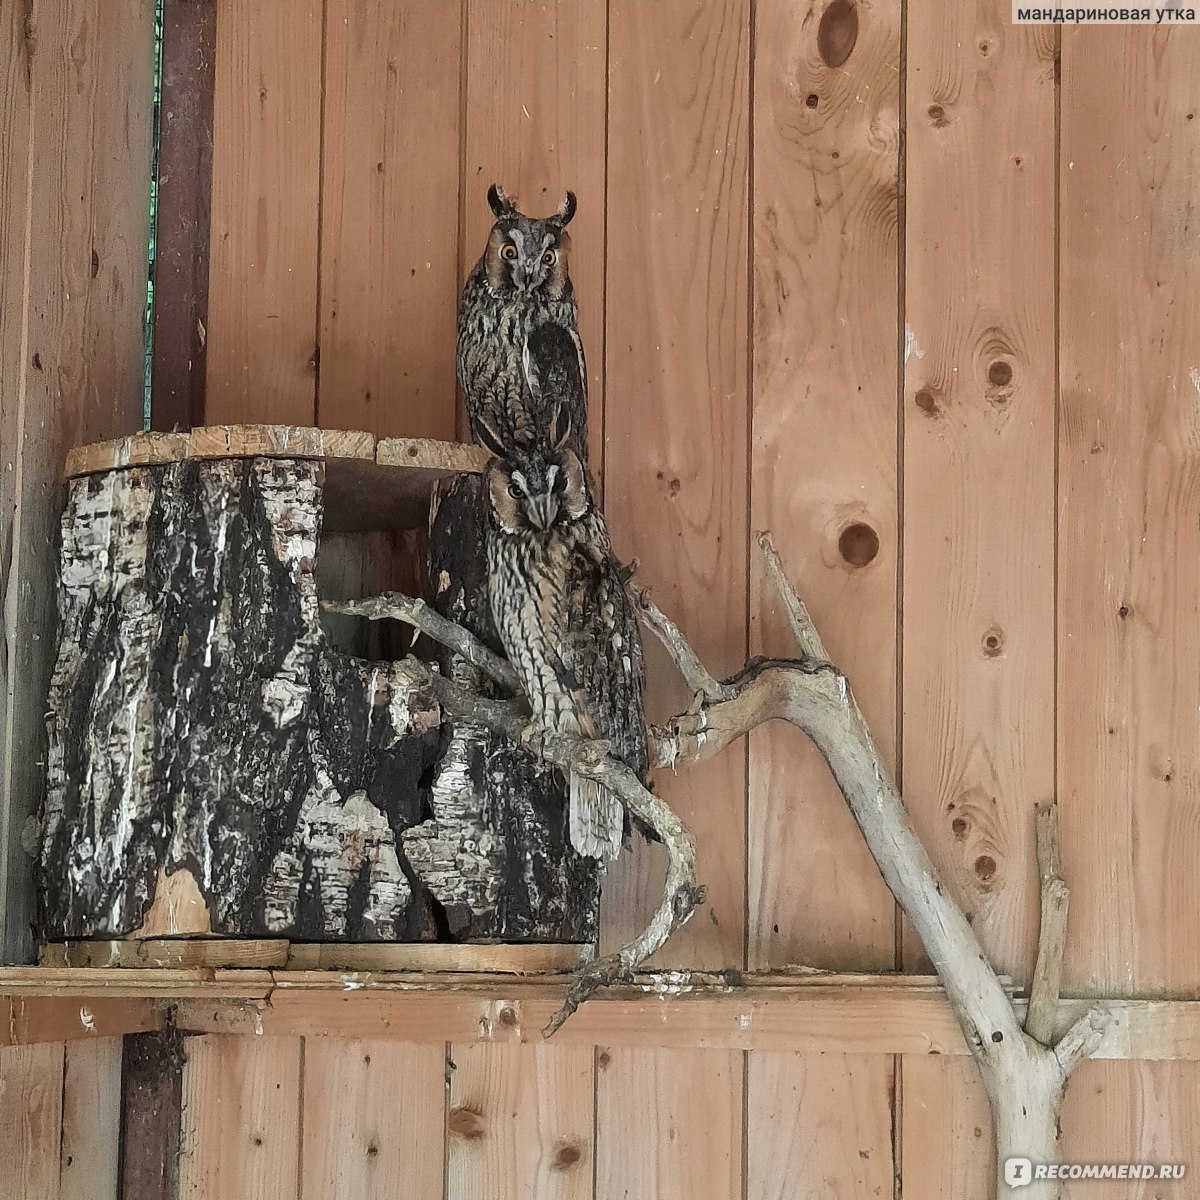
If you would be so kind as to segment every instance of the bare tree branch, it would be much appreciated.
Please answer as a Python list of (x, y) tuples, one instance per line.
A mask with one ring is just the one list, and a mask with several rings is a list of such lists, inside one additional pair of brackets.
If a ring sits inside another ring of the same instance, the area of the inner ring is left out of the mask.
[(690, 691), (696, 696), (708, 701), (731, 698), (733, 690), (715, 679), (698, 657), (674, 622), (659, 609), (650, 598), (648, 592), (630, 586), (630, 590), (638, 605), (643, 625), (655, 635), (671, 657)]
[(322, 608), (330, 612), (365, 617), (371, 620), (395, 619), (411, 626), (441, 645), (457, 653), (511, 693), (522, 691), (516, 672), (505, 658), (495, 653), (466, 629), (438, 613), (423, 600), (391, 591), (378, 596), (355, 600), (335, 601), (322, 601)]
[(769, 532), (761, 530), (756, 536), (765, 560), (767, 571), (784, 604), (790, 628), (802, 658), (824, 661), (828, 658), (822, 639), (805, 606), (786, 574)]
[(1061, 874), (1058, 811), (1055, 804), (1043, 804), (1037, 808), (1036, 829), (1037, 856), (1041, 886), (1041, 907), (1038, 949), (1025, 1024), (1026, 1033), (1043, 1045), (1052, 1046), (1059, 1002), (1069, 903), (1069, 890)]

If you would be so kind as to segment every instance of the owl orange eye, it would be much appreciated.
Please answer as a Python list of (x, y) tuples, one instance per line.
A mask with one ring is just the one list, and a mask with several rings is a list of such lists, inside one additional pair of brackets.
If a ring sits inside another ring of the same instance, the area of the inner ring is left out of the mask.
[(542, 256), (542, 261), (544, 265), (549, 266), (553, 265), (556, 261), (557, 257), (557, 252), (552, 249), (547, 249)]
[(510, 483), (507, 489), (509, 496), (515, 499), (519, 499), (522, 495), (522, 492), (518, 485), (514, 483)]
[(518, 257), (518, 251), (515, 245), (511, 242), (505, 244), (500, 251), (502, 259), (510, 262), (515, 261)]

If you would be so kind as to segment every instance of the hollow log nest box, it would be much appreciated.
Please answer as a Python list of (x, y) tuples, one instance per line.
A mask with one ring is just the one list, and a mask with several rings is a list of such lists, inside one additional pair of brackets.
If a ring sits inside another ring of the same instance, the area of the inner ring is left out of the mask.
[(470, 665), (419, 641), (391, 658), (361, 656), (336, 643), (320, 606), (321, 596), (323, 535), (337, 532), (339, 551), (379, 530), (411, 530), (410, 542), (428, 542), (419, 581), (433, 606), (495, 646), (488, 615), (478, 497), (485, 454), (474, 446), (287, 427), (236, 426), (140, 435), (71, 452), (62, 531), (58, 651), (50, 692), (47, 785), (39, 848), (40, 932), (43, 940), (186, 934), (344, 941), (492, 940), (589, 942), (595, 935), (599, 885), (594, 865), (568, 846), (562, 780), (525, 750), (479, 727), (453, 721), (420, 684), (414, 654), (484, 695), (487, 687)]

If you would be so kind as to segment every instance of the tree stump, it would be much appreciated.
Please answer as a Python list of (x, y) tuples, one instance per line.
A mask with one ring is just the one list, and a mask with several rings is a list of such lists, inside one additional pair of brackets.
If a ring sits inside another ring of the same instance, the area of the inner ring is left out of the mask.
[[(322, 530), (356, 531), (425, 525), (434, 486), (483, 466), (475, 447), (271, 427), (226, 427), (173, 435), (148, 434), (74, 452), (62, 526), (59, 644), (49, 703), (50, 747), (38, 866), (42, 940), (195, 933), (317, 941), (513, 940), (589, 942), (595, 937), (599, 888), (595, 864), (575, 856), (566, 834), (564, 784), (525, 751), (482, 729), (452, 722), (422, 685), (413, 658), (369, 661), (332, 645), (320, 614), (317, 595)], [(431, 596), (446, 612), (489, 637), (477, 478), (453, 484), (436, 508), (430, 532)], [(461, 682), (485, 690), (468, 666), (430, 649), (428, 657)]]

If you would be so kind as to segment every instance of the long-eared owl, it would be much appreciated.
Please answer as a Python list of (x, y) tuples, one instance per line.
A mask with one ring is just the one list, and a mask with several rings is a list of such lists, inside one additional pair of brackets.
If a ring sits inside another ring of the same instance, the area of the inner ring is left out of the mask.
[[(605, 739), (612, 753), (645, 781), (648, 769), (644, 705), (644, 670), (638, 616), (626, 584), (628, 575), (613, 555), (603, 516), (592, 503), (586, 470), (570, 443), (568, 420), (560, 413), (551, 437), (490, 462), (485, 477), (486, 539), (491, 610), (504, 650), (520, 677), (537, 725), (547, 732)], [(573, 775), (569, 782), (569, 831), (576, 851), (596, 858), (618, 856), (623, 841), (624, 811), (618, 798), (594, 782)]]
[(577, 308), (569, 271), (570, 238), (565, 229), (575, 214), (576, 198), (569, 191), (556, 213), (542, 220), (522, 215), (501, 188), (492, 184), (487, 197), (495, 219), (485, 250), (465, 282), (459, 309), (457, 367), (474, 437), (497, 453), (505, 453), (516, 444), (530, 445), (547, 440), (557, 408), (565, 406), (571, 421), (570, 446), (586, 465), (586, 371), (582, 345), (577, 332)]

